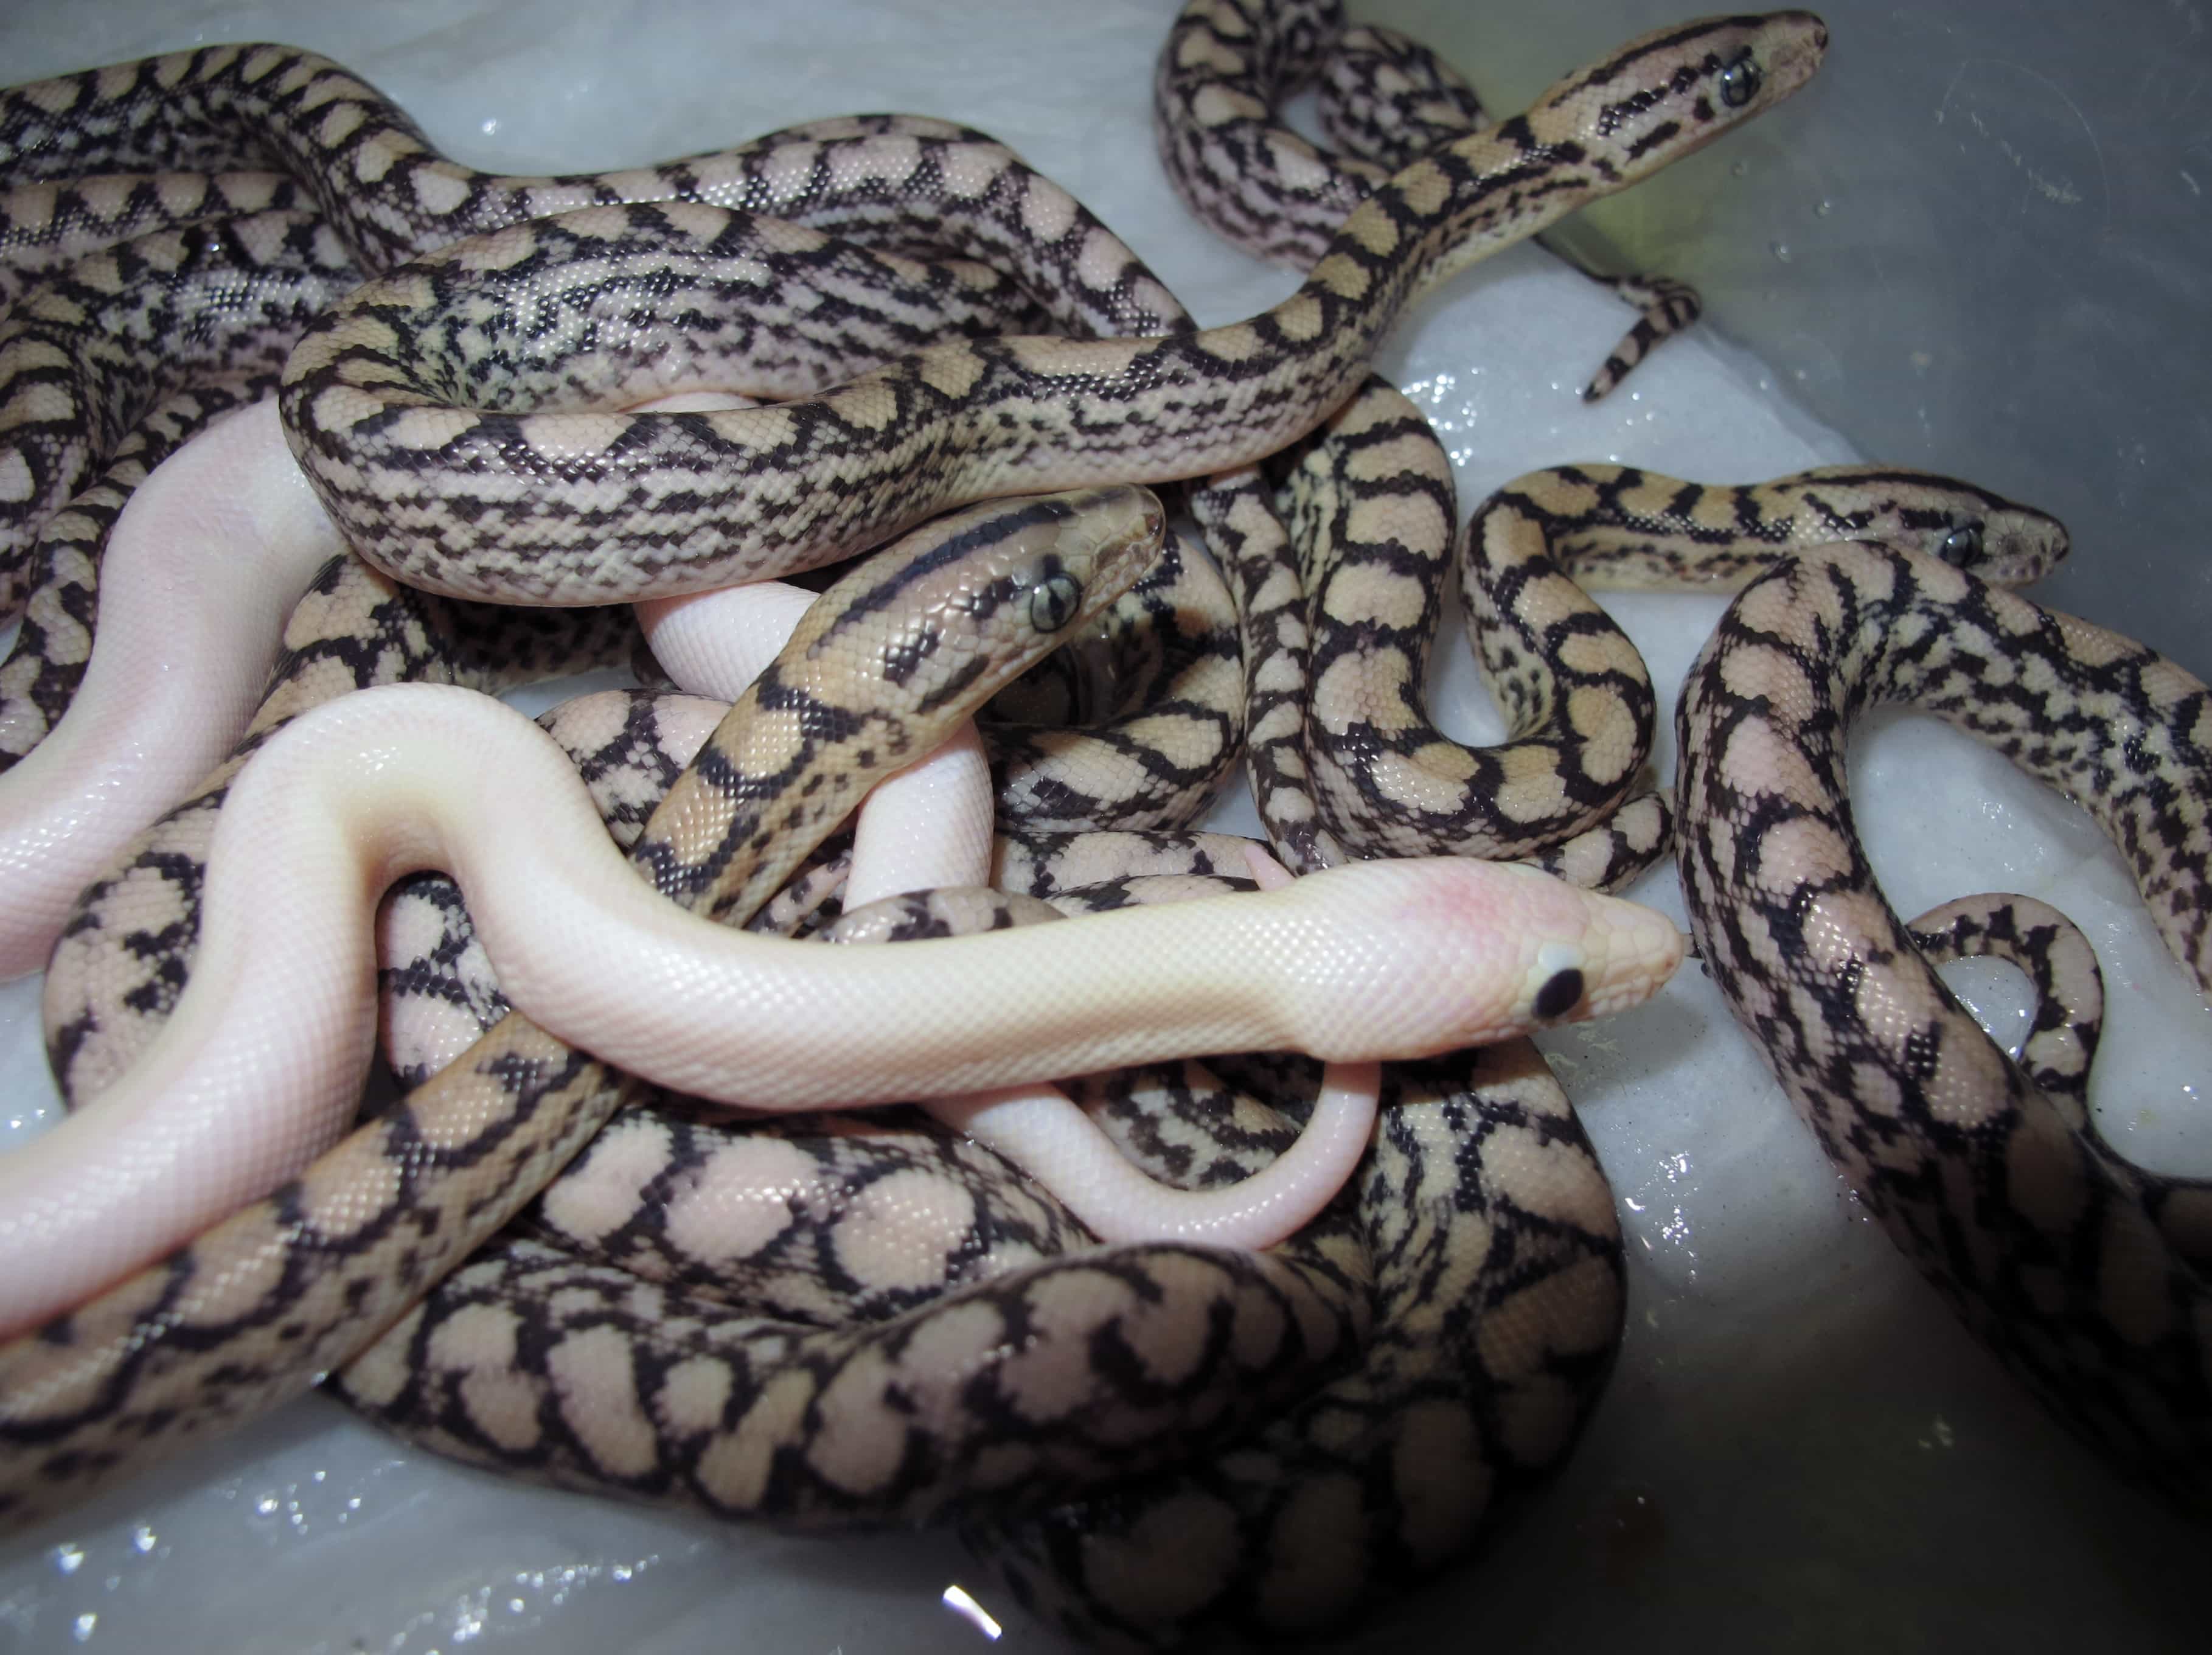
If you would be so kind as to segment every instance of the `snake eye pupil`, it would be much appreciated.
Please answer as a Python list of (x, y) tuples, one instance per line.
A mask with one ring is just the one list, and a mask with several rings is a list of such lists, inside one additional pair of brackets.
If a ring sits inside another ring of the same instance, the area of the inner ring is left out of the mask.
[(1717, 79), (1722, 100), (1729, 108), (1742, 108), (1756, 96), (1761, 83), (1761, 75), (1748, 48), (1723, 68)]
[(1058, 571), (1030, 589), (1029, 616), (1031, 627), (1039, 633), (1054, 633), (1068, 624), (1080, 606), (1081, 586), (1072, 575)]
[(1939, 555), (1954, 566), (1964, 566), (1978, 557), (1983, 548), (1983, 537), (1978, 525), (1969, 524), (1953, 528), (1944, 538), (1938, 546)]

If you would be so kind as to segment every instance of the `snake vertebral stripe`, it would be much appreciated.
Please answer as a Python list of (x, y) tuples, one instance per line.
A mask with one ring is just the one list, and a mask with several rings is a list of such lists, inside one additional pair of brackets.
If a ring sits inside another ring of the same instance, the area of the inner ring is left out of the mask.
[(2212, 1505), (2212, 1182), (2149, 1174), (2127, 1162), (2097, 1133), (2073, 1084), (2045, 1092), (1991, 1041), (1923, 959), (1881, 896), (1856, 837), (1844, 771), (1844, 728), (1876, 700), (1905, 700), (1967, 730), (2083, 804), (2129, 861), (2158, 929), (2201, 988), (2212, 989), (2212, 910), (2205, 884), (2212, 843), (2212, 696), (2202, 683), (2134, 642), (2028, 602), (1917, 552), (1873, 543), (1807, 551), (1755, 581), (1735, 600), (1692, 669), (1680, 709), (1679, 859), (1694, 937), (1712, 980), (1827, 1152), (1917, 1266), (2055, 1415), (2142, 1480), (2200, 1512)]
[[(1417, 290), (1597, 197), (1626, 186), (1789, 95), (1817, 69), (1826, 33), (1809, 14), (1782, 12), (1763, 19), (1714, 21), (1650, 36), (1553, 88), (1526, 113), (1431, 153), (1377, 189), (1352, 216), (1297, 294), (1248, 322), (1165, 338), (1085, 342), (1027, 336), (942, 344), (823, 394), (761, 409), (652, 417), (455, 408), (489, 352), (532, 353), (496, 313), (501, 265), (532, 244), (501, 234), (447, 248), (356, 290), (310, 328), (288, 362), (282, 402), (296, 454), (353, 545), (388, 573), (435, 591), (544, 603), (600, 602), (688, 590), (811, 565), (976, 496), (1115, 478), (1161, 481), (1212, 473), (1260, 458), (1309, 429), (1358, 383), (1372, 347)], [(601, 249), (595, 270), (626, 258), (642, 276), (714, 228), (679, 204), (589, 210), (558, 219), (559, 233)], [(457, 305), (482, 326), (448, 339), (441, 319)], [(558, 302), (557, 271), (532, 281), (538, 301)], [(634, 484), (611, 488), (604, 474), (617, 466)], [(678, 280), (658, 305), (681, 303)]]
[[(1338, 0), (1192, 0), (1183, 7), (1158, 58), (1154, 85), (1155, 125), (1162, 162), (1180, 197), (1203, 222), (1244, 250), (1304, 271), (1325, 255), (1340, 225), (1369, 192), (1421, 154), (1480, 130), (1488, 119), (1472, 88), (1425, 46), (1386, 27), (1346, 27)], [(1581, 393), (1587, 402), (1601, 399), (1661, 341), (1693, 323), (1703, 307), (1694, 290), (1663, 277), (1602, 276), (1540, 236), (1534, 239), (1638, 311), (1639, 318)], [(1321, 150), (1283, 122), (1277, 106), (1309, 80), (1316, 82), (1319, 123), (1337, 152)]]

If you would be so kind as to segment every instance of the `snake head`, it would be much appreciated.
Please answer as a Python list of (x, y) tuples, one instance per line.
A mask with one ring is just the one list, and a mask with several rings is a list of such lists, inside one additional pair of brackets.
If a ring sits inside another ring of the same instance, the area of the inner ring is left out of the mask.
[(1973, 520), (1960, 523), (1946, 533), (1931, 537), (1929, 552), (1995, 585), (2013, 586), (2028, 583), (2051, 571), (2070, 551), (2070, 538), (2063, 523), (2033, 508), (2001, 502)]
[(1586, 135), (1593, 154), (1611, 158), (1622, 183), (1642, 178), (1785, 99), (1810, 79), (1824, 56), (1828, 35), (1824, 21), (1810, 12), (1786, 11), (1765, 15), (1707, 18), (1665, 28), (1628, 43), (1602, 62), (1559, 83), (1540, 100), (1537, 109), (1557, 112)]
[(1117, 485), (989, 501), (937, 518), (872, 557), (824, 592), (793, 636), (809, 662), (824, 666), (838, 656), (853, 660), (871, 681), (870, 697), (927, 711), (954, 700), (977, 706), (1095, 618), (1139, 578), (1158, 556), (1164, 534), (1165, 509), (1148, 489)]

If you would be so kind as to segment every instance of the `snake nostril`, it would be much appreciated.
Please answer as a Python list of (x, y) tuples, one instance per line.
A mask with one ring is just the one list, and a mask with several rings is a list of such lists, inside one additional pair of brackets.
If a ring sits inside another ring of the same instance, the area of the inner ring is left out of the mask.
[(1560, 1017), (1574, 1008), (1583, 999), (1585, 985), (1583, 973), (1577, 969), (1569, 968), (1555, 973), (1546, 982), (1534, 998), (1534, 1011), (1540, 1019), (1550, 1019)]

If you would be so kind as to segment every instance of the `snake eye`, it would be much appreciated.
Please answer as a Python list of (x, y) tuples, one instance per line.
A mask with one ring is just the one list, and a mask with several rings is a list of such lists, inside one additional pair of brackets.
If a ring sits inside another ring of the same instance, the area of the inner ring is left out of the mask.
[(1063, 571), (1056, 571), (1030, 588), (1029, 595), (1029, 618), (1031, 627), (1039, 633), (1050, 634), (1062, 629), (1078, 613), (1083, 592), (1079, 581)]
[(1983, 549), (1983, 535), (1979, 525), (1970, 523), (1953, 528), (1938, 545), (1937, 552), (1945, 561), (1955, 567), (1965, 567), (1979, 557)]
[(1761, 76), (1750, 49), (1747, 48), (1721, 70), (1718, 78), (1718, 85), (1722, 101), (1730, 108), (1741, 109), (1756, 96), (1761, 83)]

